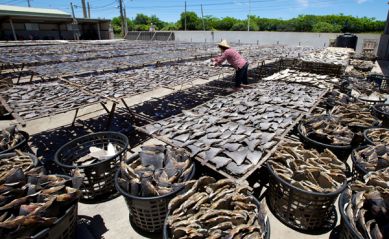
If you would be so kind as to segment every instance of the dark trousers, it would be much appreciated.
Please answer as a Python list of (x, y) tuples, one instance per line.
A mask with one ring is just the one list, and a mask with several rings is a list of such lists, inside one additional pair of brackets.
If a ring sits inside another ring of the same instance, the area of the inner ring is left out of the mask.
[(235, 87), (240, 87), (241, 84), (248, 84), (248, 63), (246, 63), (243, 67), (243, 68), (236, 70), (235, 83)]

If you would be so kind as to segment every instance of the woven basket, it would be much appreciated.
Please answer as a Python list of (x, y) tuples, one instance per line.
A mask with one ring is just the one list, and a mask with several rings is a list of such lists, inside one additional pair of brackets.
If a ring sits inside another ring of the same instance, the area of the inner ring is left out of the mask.
[(380, 107), (387, 106), (389, 106), (389, 104), (375, 104), (372, 108), (372, 114), (379, 119), (382, 120), (382, 127), (387, 128), (389, 128), (389, 114), (381, 110)]
[(350, 145), (341, 146), (339, 145), (335, 145), (325, 144), (318, 141), (312, 139), (303, 134), (301, 128), (303, 124), (303, 122), (299, 124), (297, 128), (300, 139), (303, 143), (305, 146), (309, 147), (314, 148), (321, 152), (325, 150), (323, 149), (328, 149), (334, 153), (338, 158), (340, 160), (344, 162), (347, 160), (352, 150), (352, 146)]
[(66, 212), (64, 216), (60, 218), (55, 222), (53, 226), (44, 230), (32, 237), (30, 238), (33, 239), (74, 239), (76, 234), (77, 218), (78, 207), (77, 202), (76, 204), (69, 208)]
[[(165, 222), (163, 226), (163, 239), (168, 239), (172, 238), (170, 234), (170, 231), (166, 222), (166, 219)], [(270, 232), (271, 234), (270, 227), (270, 223), (269, 219), (267, 219), (265, 227), (265, 234), (264, 239), (270, 239)], [(260, 202), (254, 197), (252, 197), (252, 199), (255, 205), (259, 208), (260, 206)], [(170, 213), (170, 211), (168, 211), (167, 215), (171, 214)], [(166, 218), (167, 220), (167, 217)]]
[(353, 165), (353, 174), (355, 178), (356, 179), (363, 180), (363, 176), (367, 174), (369, 172), (359, 163), (358, 163), (355, 157), (355, 152), (356, 152), (367, 147), (368, 146), (362, 146), (353, 150), (351, 154), (351, 157)]
[[(129, 210), (130, 216), (130, 220), (141, 230), (148, 232), (157, 232), (162, 231), (164, 223), (168, 210), (168, 205), (171, 199), (180, 193), (181, 193), (185, 186), (180, 187), (166, 195), (153, 197), (141, 197), (132, 195), (122, 189), (118, 183), (118, 179), (120, 176), (120, 170), (117, 170), (115, 177), (115, 186), (118, 192), (123, 195)], [(192, 171), (189, 175), (184, 181), (189, 181), (194, 177), (195, 171), (195, 167), (193, 167)]]
[(23, 138), (18, 144), (11, 148), (0, 152), (0, 154), (10, 153), (11, 152), (15, 151), (15, 149), (17, 149), (24, 152), (31, 152), (31, 150), (28, 145), (29, 134), (27, 132), (18, 130), (20, 131), (18, 131), (23, 137)]
[[(364, 138), (366, 142), (367, 143), (373, 145), (377, 144), (371, 140), (368, 136), (368, 135), (370, 132), (371, 131), (375, 129), (379, 129), (377, 128), (370, 128), (368, 129), (367, 129), (363, 132)], [(389, 131), (389, 129), (383, 128), (384, 130)]]
[(270, 174), (269, 182), (269, 186), (266, 197), (266, 201), (270, 210), (279, 220), (288, 226), (296, 230), (308, 233), (326, 232), (333, 229), (337, 221), (336, 212), (334, 204), (338, 196), (347, 186), (347, 181), (344, 182), (341, 188), (334, 192), (330, 193), (307, 192), (296, 187), (285, 181), (274, 172), (268, 164), (267, 167)]
[[(22, 153), (26, 155), (31, 159), (31, 160), (34, 166), (34, 167), (38, 166), (39, 162), (36, 156), (32, 154), (24, 152)], [(13, 157), (17, 155), (17, 153), (13, 152), (10, 153), (0, 154), (0, 161), (3, 160), (5, 160), (9, 158)]]
[[(76, 139), (62, 146), (56, 153), (54, 159), (55, 163), (58, 164), (69, 176), (73, 169), (79, 168), (80, 171), (84, 178), (83, 183), (80, 189), (81, 190), (83, 199), (88, 200), (97, 200), (110, 195), (116, 192), (114, 184), (114, 177), (117, 168), (121, 161), (125, 159), (128, 146), (128, 138), (123, 134), (116, 132), (100, 132), (98, 133), (90, 134)], [(118, 151), (116, 155), (108, 159), (104, 160), (85, 166), (74, 166), (73, 162), (86, 155), (89, 153), (89, 148), (93, 146), (101, 148), (106, 148), (109, 142), (115, 145)]]
[(346, 216), (345, 207), (344, 207), (346, 203), (347, 203), (345, 194), (343, 193), (342, 193), (339, 198), (338, 205), (341, 217), (340, 231), (339, 238), (340, 239), (365, 239), (359, 235), (351, 225), (348, 217)]
[(357, 99), (365, 103), (370, 105), (381, 104), (385, 103), (386, 99), (378, 100), (369, 100), (361, 98), (359, 98)]

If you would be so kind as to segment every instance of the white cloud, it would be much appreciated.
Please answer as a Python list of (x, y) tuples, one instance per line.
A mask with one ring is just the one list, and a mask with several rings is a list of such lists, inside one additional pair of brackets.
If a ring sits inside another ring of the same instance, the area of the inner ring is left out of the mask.
[(355, 1), (359, 4), (361, 4), (368, 1), (369, 0), (357, 0)]
[(308, 7), (309, 5), (309, 0), (297, 0), (298, 3), (303, 7)]

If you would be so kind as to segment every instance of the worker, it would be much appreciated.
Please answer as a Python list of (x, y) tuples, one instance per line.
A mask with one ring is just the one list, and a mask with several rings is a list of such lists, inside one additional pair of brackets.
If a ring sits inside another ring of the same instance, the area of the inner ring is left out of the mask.
[(229, 46), (227, 41), (226, 40), (222, 40), (218, 45), (222, 53), (222, 55), (214, 58), (212, 59), (213, 65), (221, 65), (225, 60), (236, 70), (235, 81), (235, 86), (233, 90), (233, 91), (237, 91), (241, 89), (241, 87), (246, 88), (252, 88), (248, 86), (247, 87), (248, 81), (248, 67), (249, 63), (234, 49)]

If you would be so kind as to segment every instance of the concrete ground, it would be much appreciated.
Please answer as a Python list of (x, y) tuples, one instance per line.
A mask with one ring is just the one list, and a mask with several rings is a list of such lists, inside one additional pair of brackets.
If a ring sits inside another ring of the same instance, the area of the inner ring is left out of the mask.
[[(141, 233), (134, 230), (129, 221), (128, 210), (123, 197), (119, 196), (108, 201), (94, 204), (79, 203), (79, 221), (77, 239), (95, 239), (99, 238), (114, 239), (124, 239), (132, 238), (136, 239), (147, 238), (162, 238), (162, 234), (153, 235)], [(27, 122), (26, 128), (21, 128), (26, 131), (31, 135), (57, 128), (61, 126), (70, 124), (73, 119), (75, 111), (71, 111), (66, 113)], [(287, 227), (272, 215), (269, 210), (269, 216), (271, 228), (271, 239), (320, 239), (329, 238), (330, 233), (319, 235), (308, 235), (297, 232)], [(176, 87), (173, 89), (160, 88), (153, 91), (125, 99), (127, 103), (130, 106), (155, 98), (170, 94), (179, 90), (191, 87), (195, 85), (203, 84), (210, 81), (204, 80), (199, 80), (190, 84)], [(106, 113), (100, 105), (95, 105), (79, 110), (79, 119), (84, 120), (98, 116)], [(0, 128), (6, 127), (10, 124), (18, 123), (15, 121), (1, 121)], [(130, 154), (138, 151), (140, 147), (131, 149)], [(155, 139), (147, 142), (145, 144), (155, 143)], [(124, 107), (121, 103), (118, 107)], [(215, 80), (220, 77), (214, 77)]]
[[(78, 229), (80, 234), (76, 235), (78, 239), (95, 239), (99, 238), (114, 239), (132, 239), (155, 238), (162, 238), (161, 233), (155, 234), (147, 234), (134, 230), (129, 220), (129, 212), (123, 196), (121, 196), (106, 202), (95, 204), (89, 204), (79, 203), (79, 214), (81, 218), (87, 217), (92, 218), (93, 224), (86, 227), (86, 224), (80, 224)], [(267, 209), (269, 217), (271, 230), (270, 239), (329, 239), (331, 232), (319, 235), (311, 235), (298, 232), (286, 226), (282, 223)], [(151, 144), (157, 142), (156, 140), (152, 140), (145, 143), (146, 144)], [(340, 221), (340, 215), (338, 215), (338, 219), (337, 226)], [(135, 149), (136, 152), (139, 149)]]

